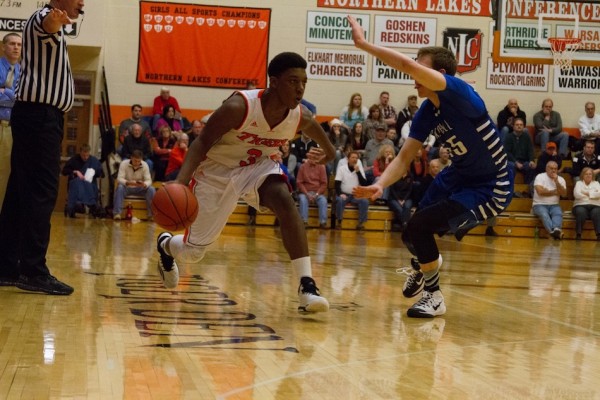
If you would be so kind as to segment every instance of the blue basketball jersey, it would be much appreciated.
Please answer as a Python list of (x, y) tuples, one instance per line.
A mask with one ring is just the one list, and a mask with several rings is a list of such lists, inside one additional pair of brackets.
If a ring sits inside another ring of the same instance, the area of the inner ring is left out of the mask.
[(497, 215), (509, 204), (513, 190), (512, 174), (508, 170), (507, 157), (499, 137), (497, 129), (490, 117), (482, 99), (469, 84), (453, 76), (444, 75), (447, 83), (445, 90), (437, 92), (440, 100), (440, 106), (436, 108), (428, 98), (424, 101), (414, 117), (409, 136), (422, 142), (432, 133), (444, 147), (449, 149), (452, 164), (436, 177), (439, 185), (432, 185), (432, 191), (445, 188), (438, 193), (426, 193), (425, 202), (442, 197), (453, 199), (460, 202), (473, 212), (479, 221)]

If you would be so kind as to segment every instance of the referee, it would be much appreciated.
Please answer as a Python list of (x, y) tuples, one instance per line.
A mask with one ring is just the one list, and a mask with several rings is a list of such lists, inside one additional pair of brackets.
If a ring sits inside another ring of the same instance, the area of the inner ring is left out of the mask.
[(23, 31), (21, 73), (17, 90), (17, 99), (12, 111), (10, 123), (12, 128), (13, 144), (10, 175), (6, 195), (0, 216), (0, 281), (4, 286), (13, 285), (23, 290), (46, 293), (53, 295), (70, 295), (74, 289), (51, 275), (46, 262), (46, 254), (50, 237), (50, 220), (56, 201), (59, 184), (61, 145), (63, 135), (64, 115), (72, 106), (74, 97), (74, 86), (63, 29), (64, 25), (72, 23), (82, 12), (85, 0), (51, 0), (48, 5), (34, 13), (28, 20)]

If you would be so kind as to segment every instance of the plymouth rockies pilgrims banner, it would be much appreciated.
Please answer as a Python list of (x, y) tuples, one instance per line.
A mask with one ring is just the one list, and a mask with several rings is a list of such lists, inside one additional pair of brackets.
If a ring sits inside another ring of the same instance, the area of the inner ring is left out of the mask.
[(245, 88), (248, 82), (252, 82), (258, 87), (266, 87), (266, 77), (270, 20), (271, 9), (223, 7), (192, 4), (140, 1), (140, 25), (137, 82), (157, 84), (228, 88)]

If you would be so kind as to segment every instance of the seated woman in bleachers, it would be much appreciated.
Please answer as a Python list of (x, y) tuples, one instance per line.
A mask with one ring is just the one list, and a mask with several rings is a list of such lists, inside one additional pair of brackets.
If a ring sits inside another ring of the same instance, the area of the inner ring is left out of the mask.
[(174, 146), (176, 141), (172, 134), (171, 128), (167, 125), (162, 125), (159, 129), (159, 136), (152, 139), (152, 145), (154, 169), (155, 174), (154, 181), (165, 181), (165, 173), (169, 160), (170, 154)]
[(347, 143), (346, 149), (343, 153), (347, 153), (347, 149), (350, 148), (350, 149), (358, 152), (361, 157), (364, 152), (367, 140), (365, 135), (363, 122), (357, 122), (354, 126), (348, 138)]
[(283, 145), (279, 147), (281, 155), (282, 164), (287, 168), (289, 180), (293, 190), (296, 191), (296, 172), (299, 168), (296, 156), (291, 152), (290, 143), (291, 142), (287, 141)]
[[(389, 165), (395, 157), (396, 153), (394, 147), (391, 145), (385, 144), (380, 147), (377, 157), (373, 163), (373, 170), (374, 182), (376, 182), (380, 179), (381, 175)], [(384, 189), (383, 193), (381, 198), (376, 200), (376, 204), (386, 204), (389, 194), (389, 187)]]
[(168, 181), (175, 180), (180, 170), (188, 150), (189, 144), (189, 136), (184, 133), (179, 138), (173, 147), (169, 155), (168, 164), (165, 173), (165, 180)]
[(360, 93), (353, 93), (350, 98), (349, 104), (345, 106), (342, 110), (340, 117), (343, 126), (347, 131), (351, 130), (356, 122), (361, 122), (367, 119), (369, 113), (368, 108), (362, 105), (362, 97)]
[(330, 121), (330, 127), (328, 135), (330, 141), (336, 149), (336, 155), (334, 160), (327, 164), (327, 171), (328, 175), (331, 173), (335, 174), (336, 168), (339, 161), (341, 159), (344, 157), (344, 152), (348, 140), (348, 136), (345, 129), (342, 128), (342, 123), (339, 119), (335, 118)]
[(180, 120), (176, 118), (176, 112), (175, 108), (171, 105), (166, 105), (163, 110), (162, 117), (157, 121), (156, 126), (155, 136), (159, 137), (160, 130), (162, 126), (169, 126), (172, 132), (176, 139), (183, 133), (182, 126)]
[(581, 239), (583, 227), (586, 219), (591, 219), (593, 223), (596, 235), (596, 240), (600, 240), (600, 183), (593, 179), (593, 170), (589, 167), (584, 167), (580, 175), (580, 179), (575, 185), (573, 193), (574, 199), (572, 212), (576, 219), (576, 239)]

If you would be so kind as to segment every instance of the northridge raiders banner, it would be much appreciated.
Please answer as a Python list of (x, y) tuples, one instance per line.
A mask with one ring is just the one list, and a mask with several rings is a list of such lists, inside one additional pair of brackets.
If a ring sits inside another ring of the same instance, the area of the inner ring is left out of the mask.
[(243, 89), (250, 81), (260, 88), (266, 87), (268, 46), (271, 9), (225, 7), (143, 1), (140, 1), (140, 34), (137, 82), (142, 83)]

